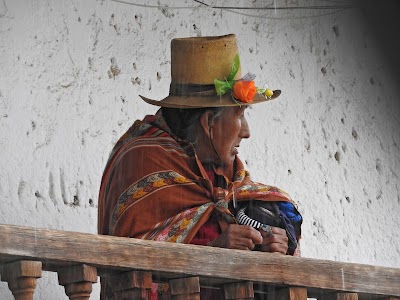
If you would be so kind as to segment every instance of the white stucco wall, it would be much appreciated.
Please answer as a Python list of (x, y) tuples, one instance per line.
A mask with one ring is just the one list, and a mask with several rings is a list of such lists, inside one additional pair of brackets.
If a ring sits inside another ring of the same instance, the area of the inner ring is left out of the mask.
[[(2, 159), (0, 171), (0, 223), (95, 233), (97, 221), (97, 198), (102, 172), (112, 146), (134, 120), (158, 109), (143, 102), (138, 93), (159, 100), (167, 95), (170, 78), (170, 40), (175, 37), (218, 35), (234, 33), (238, 36), (243, 72), (255, 72), (257, 84), (282, 89), (282, 95), (278, 100), (248, 109), (247, 115), (252, 131), (251, 139), (243, 142), (239, 155), (247, 162), (254, 179), (283, 188), (297, 201), (304, 218), (302, 246), (302, 255), (307, 257), (400, 267), (400, 240), (398, 226), (400, 207), (400, 174), (399, 91), (389, 65), (358, 9), (344, 10), (338, 13), (309, 18), (297, 18), (304, 15), (322, 14), (328, 11), (243, 11), (255, 15), (263, 14), (270, 17), (252, 17), (212, 8), (176, 9), (145, 8), (119, 3), (109, 0), (0, 0), (0, 155)], [(34, 299), (67, 299), (53, 274), (46, 274), (40, 281)], [(188, 6), (198, 5), (191, 1), (146, 1), (153, 5)], [(0, 299), (12, 299), (5, 284), (0, 283)], [(280, 5), (306, 5), (310, 1), (276, 2)], [(97, 286), (92, 298), (98, 298)], [(238, 1), (239, 6), (251, 1)]]

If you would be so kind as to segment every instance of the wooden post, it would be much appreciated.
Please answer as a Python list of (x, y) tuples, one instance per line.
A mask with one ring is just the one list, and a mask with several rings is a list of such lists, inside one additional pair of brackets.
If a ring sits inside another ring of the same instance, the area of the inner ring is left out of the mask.
[(307, 300), (307, 290), (306, 288), (294, 287), (290, 287), (286, 288), (283, 288), (275, 291), (275, 299), (284, 300)]
[(64, 286), (66, 295), (71, 299), (78, 300), (88, 300), (92, 291), (92, 284), (97, 282), (97, 268), (83, 264), (60, 268), (57, 272), (59, 284)]
[(321, 296), (320, 300), (358, 300), (358, 294), (356, 293), (349, 293), (339, 292), (337, 293), (329, 294)]
[(42, 263), (39, 261), (17, 261), (19, 262), (10, 263), (3, 266), (1, 273), (1, 280), (7, 282), (10, 290), (14, 296), (15, 300), (33, 300), (33, 295), (36, 285), (37, 278), (40, 278), (42, 274)]
[(169, 280), (171, 296), (171, 300), (200, 300), (200, 284), (199, 277), (189, 277), (185, 278), (173, 279)]
[(226, 300), (236, 299), (245, 300), (250, 299), (254, 299), (254, 292), (253, 283), (251, 282), (236, 282), (238, 283), (233, 283), (225, 284), (224, 287), (224, 296)]
[(114, 293), (115, 300), (130, 300), (141, 299), (145, 300), (149, 299), (149, 295), (152, 284), (152, 273), (143, 271), (130, 271), (126, 272), (120, 273), (107, 277), (107, 281), (111, 289)]

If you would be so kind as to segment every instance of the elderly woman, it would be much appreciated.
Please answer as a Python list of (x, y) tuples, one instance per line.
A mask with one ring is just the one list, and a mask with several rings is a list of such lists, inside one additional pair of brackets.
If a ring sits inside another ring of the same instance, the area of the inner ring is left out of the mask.
[(146, 116), (142, 121), (138, 121), (122, 136), (113, 149), (103, 175), (99, 199), (99, 233), (104, 234), (162, 241), (194, 244), (235, 249), (256, 250), (294, 255), (298, 253), (297, 241), (300, 235), (301, 217), (287, 193), (275, 187), (253, 182), (237, 155), (242, 139), (250, 138), (250, 131), (245, 115), (245, 109), (250, 105), (266, 102), (279, 96), (280, 91), (256, 89), (251, 73), (242, 77), (235, 35), (228, 36), (175, 39), (171, 41), (171, 82), (169, 96), (159, 102), (141, 96), (145, 102), (162, 107), (154, 116)]

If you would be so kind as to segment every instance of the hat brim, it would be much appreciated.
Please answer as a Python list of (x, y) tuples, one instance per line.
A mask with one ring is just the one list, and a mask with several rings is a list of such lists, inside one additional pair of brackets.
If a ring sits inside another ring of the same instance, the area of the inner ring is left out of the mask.
[(227, 94), (220, 96), (217, 95), (213, 96), (172, 96), (170, 95), (165, 98), (161, 100), (153, 100), (145, 97), (141, 95), (139, 95), (146, 103), (162, 107), (173, 108), (195, 108), (218, 107), (240, 106), (244, 106), (251, 105), (261, 103), (272, 100), (276, 98), (281, 94), (281, 90), (274, 90), (272, 97), (266, 97), (260, 94), (256, 94), (253, 101), (249, 103), (242, 102), (234, 98), (232, 94), (228, 92)]

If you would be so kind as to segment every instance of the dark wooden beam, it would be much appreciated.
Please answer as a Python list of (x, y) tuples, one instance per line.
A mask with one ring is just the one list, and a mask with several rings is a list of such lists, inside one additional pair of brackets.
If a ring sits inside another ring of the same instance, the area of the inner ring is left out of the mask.
[(358, 264), (304, 258), (300, 258), (260, 252), (224, 249), (201, 246), (177, 244), (72, 232), (30, 228), (6, 225), (0, 225), (0, 262), (26, 259), (44, 261), (54, 264), (87, 264), (96, 267), (99, 273), (114, 270), (135, 270), (152, 271), (153, 277), (158, 275), (170, 278), (178, 278), (188, 276), (197, 276), (211, 284), (220, 284), (241, 281), (249, 281), (274, 285), (306, 287), (311, 290), (330, 290), (377, 295), (400, 296), (400, 269)]

